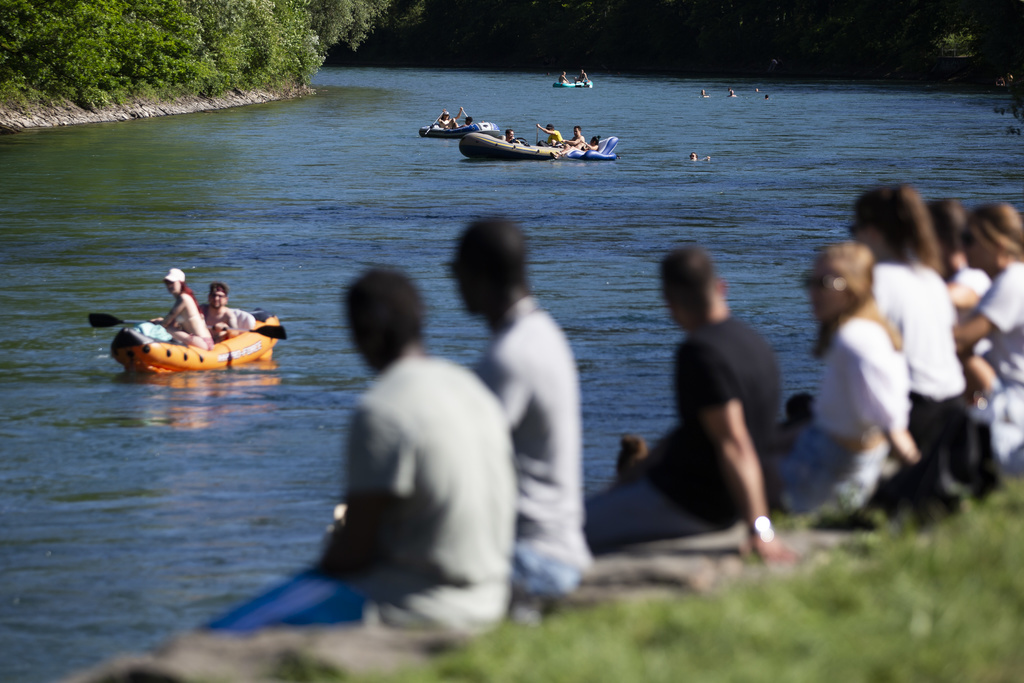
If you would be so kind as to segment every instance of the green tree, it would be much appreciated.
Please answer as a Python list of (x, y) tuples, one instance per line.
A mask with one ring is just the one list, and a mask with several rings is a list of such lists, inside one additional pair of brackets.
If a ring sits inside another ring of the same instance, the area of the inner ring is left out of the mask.
[(390, 0), (309, 0), (308, 8), (311, 18), (311, 25), (325, 49), (342, 42), (354, 51), (370, 34), (379, 20), (385, 13), (391, 4)]

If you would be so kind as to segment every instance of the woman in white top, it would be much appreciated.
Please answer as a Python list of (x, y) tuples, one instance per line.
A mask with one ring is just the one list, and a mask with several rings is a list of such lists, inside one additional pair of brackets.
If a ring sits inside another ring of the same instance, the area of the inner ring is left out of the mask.
[(179, 269), (173, 267), (163, 279), (168, 291), (175, 299), (175, 303), (164, 318), (153, 321), (161, 324), (176, 341), (208, 351), (213, 349), (214, 344), (211, 333), (200, 311), (193, 292), (185, 282), (185, 274)]
[(881, 314), (899, 331), (903, 341), (903, 352), (909, 368), (911, 408), (909, 430), (923, 453), (929, 453), (935, 445), (952, 415), (963, 410), (963, 397), (966, 385), (953, 337), (956, 313), (945, 283), (941, 277), (940, 251), (928, 210), (918, 193), (908, 185), (875, 189), (861, 196), (855, 206), (856, 219), (852, 231), (855, 238), (869, 247), (875, 256), (873, 293)]
[[(1024, 225), (1018, 212), (1008, 203), (981, 207), (970, 215), (968, 230), (961, 236), (970, 265), (984, 270), (992, 279), (992, 286), (984, 295), (975, 311), (955, 332), (958, 348), (968, 357), (965, 363), (969, 376), (978, 384), (983, 394), (978, 402), (978, 417), (990, 424), (993, 452), (1005, 473), (1024, 474), (1024, 262)], [(985, 337), (992, 343), (984, 358), (970, 355), (977, 341)]]
[(967, 228), (968, 213), (959, 201), (946, 199), (929, 202), (928, 207), (941, 251), (941, 275), (945, 281), (958, 315), (958, 321), (962, 323), (978, 304), (981, 298), (991, 285), (991, 279), (984, 271), (969, 266), (962, 241), (962, 237)]
[(825, 370), (815, 402), (813, 423), (800, 434), (791, 453), (779, 463), (783, 502), (792, 512), (808, 512), (829, 504), (852, 510), (865, 504), (876, 488), (883, 464), (890, 450), (905, 463), (915, 463), (921, 455), (907, 429), (909, 409), (907, 368), (900, 352), (900, 337), (881, 315), (872, 296), (872, 253), (864, 246), (853, 242), (827, 247), (818, 259), (807, 284), (815, 318), (821, 323), (815, 354), (825, 360)]

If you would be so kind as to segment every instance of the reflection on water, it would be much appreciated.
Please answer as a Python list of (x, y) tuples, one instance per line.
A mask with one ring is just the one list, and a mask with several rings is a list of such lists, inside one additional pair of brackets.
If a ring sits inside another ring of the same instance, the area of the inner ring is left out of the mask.
[(151, 395), (137, 406), (141, 413), (137, 420), (138, 425), (161, 425), (183, 430), (204, 429), (220, 423), (223, 418), (249, 416), (272, 412), (276, 406), (270, 402), (251, 399), (261, 393), (250, 390), (278, 386), (281, 381), (280, 375), (267, 373), (278, 367), (277, 360), (251, 362), (245, 370), (165, 373), (141, 373), (125, 372), (118, 375), (116, 381), (132, 385), (144, 385), (169, 389)]

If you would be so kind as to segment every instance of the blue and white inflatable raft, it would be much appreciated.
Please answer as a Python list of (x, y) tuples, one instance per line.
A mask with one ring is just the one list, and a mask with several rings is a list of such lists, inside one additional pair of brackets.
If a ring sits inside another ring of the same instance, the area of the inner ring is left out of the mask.
[(435, 123), (428, 126), (421, 127), (418, 134), (422, 137), (454, 138), (459, 139), (471, 133), (480, 133), (495, 137), (501, 137), (502, 134), (497, 124), (489, 122), (474, 122), (473, 124), (461, 126), (453, 129), (449, 129), (443, 128)]

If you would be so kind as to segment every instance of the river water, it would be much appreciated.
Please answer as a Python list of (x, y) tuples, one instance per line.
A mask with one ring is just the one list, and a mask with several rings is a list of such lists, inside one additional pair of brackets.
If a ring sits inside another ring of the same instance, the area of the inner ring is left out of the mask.
[[(428, 343), (433, 352), (471, 365), (487, 343), (484, 325), (464, 314), (446, 267), (457, 235), (473, 217), (504, 214), (520, 221), (528, 234), (534, 292), (565, 328), (579, 361), (584, 408), (586, 486), (594, 491), (610, 479), (619, 434), (632, 430), (653, 438), (672, 423), (672, 350), (680, 337), (658, 301), (657, 263), (669, 246), (697, 242), (712, 250), (728, 283), (733, 310), (763, 331), (778, 351), (787, 393), (813, 388), (818, 370), (808, 352), (814, 332), (799, 281), (818, 247), (844, 238), (856, 195), (880, 183), (912, 182), (929, 198), (958, 197), (969, 203), (1022, 200), (1024, 143), (1003, 133), (1010, 120), (993, 112), (1003, 93), (976, 87), (851, 82), (643, 77), (592, 73), (593, 90), (554, 89), (545, 74), (327, 67), (316, 76), (314, 97), (219, 112), (33, 132), (0, 138), (0, 307), (6, 321), (0, 351), (0, 680), (47, 681), (115, 654), (149, 648), (314, 560), (331, 507), (343, 491), (341, 452), (348, 411), (371, 379), (340, 323), (343, 285), (370, 266), (401, 266), (416, 279), (429, 306)], [(163, 313), (171, 303), (160, 281), (170, 266), (182, 268), (201, 297), (212, 278), (230, 283), (232, 306), (273, 310), (289, 332), (269, 364), (218, 372), (136, 377), (124, 374), (108, 354), (114, 331), (89, 328), (89, 311), (142, 320)], [(463, 159), (455, 141), (418, 138), (416, 128), (459, 106), (533, 141), (538, 123), (620, 138), (616, 163), (520, 163)], [(690, 162), (691, 150), (712, 161)]]

